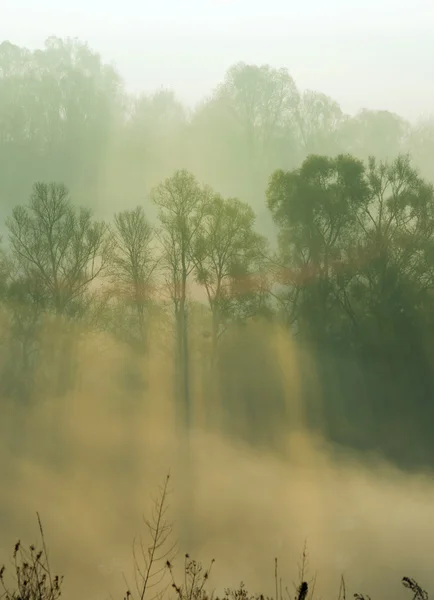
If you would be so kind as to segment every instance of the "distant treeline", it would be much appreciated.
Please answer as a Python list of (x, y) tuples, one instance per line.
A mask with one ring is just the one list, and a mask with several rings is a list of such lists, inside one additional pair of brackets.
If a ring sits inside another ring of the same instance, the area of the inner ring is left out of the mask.
[(127, 94), (120, 76), (113, 67), (103, 63), (100, 56), (79, 40), (52, 38), (47, 39), (44, 49), (31, 51), (6, 41), (0, 44), (0, 204), (2, 208), (23, 202), (35, 181), (63, 181), (78, 203), (104, 210), (105, 206), (118, 207), (120, 202), (132, 208), (143, 201), (151, 188), (176, 170), (185, 168), (226, 195), (239, 197), (249, 202), (266, 218), (263, 208), (263, 194), (270, 173), (279, 167), (285, 170), (298, 167), (308, 154), (336, 155), (349, 153), (365, 161), (371, 154), (380, 159), (391, 159), (408, 151), (424, 177), (431, 178), (434, 155), (434, 120), (426, 118), (415, 124), (387, 111), (362, 110), (356, 115), (346, 115), (335, 100), (317, 91), (301, 91), (287, 70), (239, 63), (229, 68), (223, 81), (192, 110), (181, 104), (173, 91), (165, 90), (135, 96)]

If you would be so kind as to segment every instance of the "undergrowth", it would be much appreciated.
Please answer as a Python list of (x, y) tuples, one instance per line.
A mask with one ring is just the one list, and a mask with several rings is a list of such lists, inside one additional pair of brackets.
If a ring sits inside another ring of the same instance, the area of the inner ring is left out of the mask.
[[(214, 591), (209, 589), (209, 579), (214, 559), (207, 568), (200, 562), (185, 554), (179, 581), (174, 566), (178, 555), (177, 544), (172, 540), (173, 524), (167, 518), (170, 475), (168, 475), (154, 500), (150, 519), (144, 518), (147, 534), (147, 540), (142, 536), (134, 540), (132, 553), (134, 586), (130, 585), (124, 575), (124, 581), (127, 588), (123, 600), (315, 600), (316, 574), (311, 580), (307, 579), (308, 552), (305, 544), (299, 566), (299, 583), (294, 585), (293, 593), (284, 584), (279, 574), (277, 557), (274, 563), (274, 572), (275, 594), (272, 598), (259, 593), (249, 593), (242, 581), (237, 589), (227, 588), (221, 597), (215, 595)], [(33, 545), (25, 549), (20, 540), (15, 543), (9, 567), (0, 565), (0, 600), (59, 600), (62, 593), (63, 577), (52, 573), (49, 562), (43, 527), (38, 512), (37, 514), (40, 536), (40, 549)], [(411, 577), (402, 577), (402, 585), (412, 593), (412, 600), (429, 600), (428, 593)], [(348, 600), (346, 582), (342, 575), (336, 600)], [(353, 593), (354, 600), (372, 600), (369, 595)]]

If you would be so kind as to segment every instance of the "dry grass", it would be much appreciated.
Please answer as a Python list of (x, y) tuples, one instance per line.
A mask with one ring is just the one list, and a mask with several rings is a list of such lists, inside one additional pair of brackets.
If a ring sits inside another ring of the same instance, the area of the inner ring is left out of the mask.
[[(242, 580), (238, 588), (226, 588), (220, 596), (210, 589), (210, 577), (214, 558), (207, 569), (201, 562), (185, 554), (180, 573), (176, 573), (177, 553), (177, 543), (173, 539), (173, 524), (168, 518), (169, 503), (168, 505), (170, 475), (167, 475), (157, 497), (153, 501), (150, 519), (144, 518), (148, 538), (141, 536), (134, 540), (132, 553), (133, 561), (134, 586), (130, 586), (124, 574), (123, 576), (127, 589), (123, 600), (220, 600), (321, 600), (316, 591), (316, 573), (312, 578), (308, 578), (309, 558), (306, 543), (298, 567), (298, 583), (293, 583), (294, 591), (290, 592), (279, 573), (277, 557), (274, 563), (275, 597), (265, 597), (260, 593), (249, 593)], [(59, 600), (62, 593), (63, 576), (55, 575), (51, 571), (42, 523), (37, 512), (40, 537), (40, 549), (32, 544), (26, 550), (19, 540), (14, 547), (9, 567), (5, 565), (0, 567), (0, 600)], [(413, 600), (429, 600), (428, 593), (411, 577), (402, 577), (402, 585), (413, 594)], [(338, 600), (347, 600), (347, 587), (345, 579), (342, 574), (338, 594)], [(353, 593), (354, 600), (372, 600), (369, 594)]]
[(38, 514), (37, 516), (41, 539), (41, 548), (37, 549), (35, 545), (30, 545), (28, 550), (24, 548), (20, 541), (15, 544), (12, 556), (12, 575), (8, 577), (9, 571), (5, 565), (0, 567), (0, 585), (3, 591), (0, 597), (6, 600), (58, 600), (61, 595), (61, 586), (64, 578), (52, 574), (49, 561), (42, 524)]

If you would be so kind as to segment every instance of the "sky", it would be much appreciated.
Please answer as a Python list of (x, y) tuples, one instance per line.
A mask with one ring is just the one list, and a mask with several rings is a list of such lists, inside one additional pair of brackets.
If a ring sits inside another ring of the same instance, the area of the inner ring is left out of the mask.
[(222, 80), (228, 67), (239, 60), (287, 68), (301, 89), (314, 89), (334, 97), (347, 112), (354, 112), (362, 108), (387, 109), (411, 119), (434, 111), (434, 0), (307, 0), (295, 2), (291, 0), (73, 0), (0, 0), (0, 41), (7, 40), (30, 48), (41, 47), (48, 36), (75, 37), (85, 41), (107, 61), (115, 65), (131, 91), (151, 91), (161, 87), (172, 87), (186, 103), (194, 104)]

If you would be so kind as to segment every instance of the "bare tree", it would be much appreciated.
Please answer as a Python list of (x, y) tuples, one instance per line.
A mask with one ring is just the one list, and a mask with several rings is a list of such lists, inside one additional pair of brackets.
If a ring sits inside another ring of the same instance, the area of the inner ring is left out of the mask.
[(84, 208), (77, 209), (72, 205), (67, 188), (63, 184), (39, 182), (35, 184), (28, 206), (17, 206), (6, 222), (9, 233), (12, 254), (20, 274), (27, 279), (39, 281), (42, 286), (48, 308), (53, 309), (57, 315), (69, 314), (91, 284), (106, 268), (109, 256), (110, 241), (106, 224), (93, 220), (91, 211)]
[[(122, 305), (131, 311), (129, 322), (133, 326), (129, 328), (127, 335), (134, 345), (138, 343), (139, 347), (143, 350), (147, 348), (148, 339), (146, 322), (150, 310), (152, 298), (152, 287), (154, 276), (159, 260), (156, 254), (154, 230), (147, 219), (142, 207), (138, 207), (133, 210), (126, 210), (115, 215), (114, 240), (113, 254), (109, 270), (109, 274), (116, 293), (121, 296)], [(134, 333), (138, 332), (138, 339)]]
[(164, 483), (159, 489), (159, 495), (153, 502), (152, 515), (150, 520), (143, 518), (150, 537), (148, 545), (142, 538), (133, 541), (134, 574), (136, 593), (132, 592), (126, 579), (124, 580), (128, 587), (124, 600), (144, 600), (149, 597), (149, 600), (155, 600), (162, 597), (171, 581), (165, 583), (165, 578), (169, 573), (171, 562), (176, 555), (177, 544), (172, 541), (173, 524), (167, 520), (170, 475), (166, 475)]

